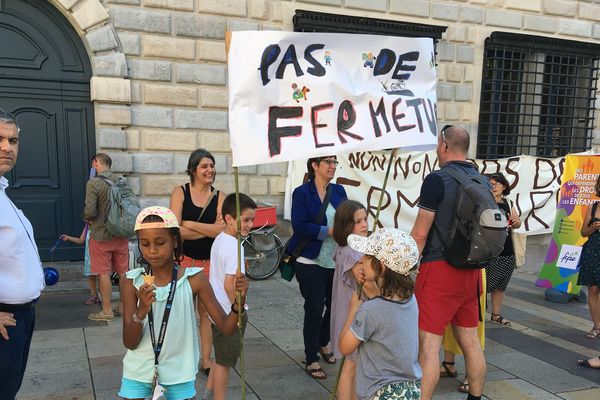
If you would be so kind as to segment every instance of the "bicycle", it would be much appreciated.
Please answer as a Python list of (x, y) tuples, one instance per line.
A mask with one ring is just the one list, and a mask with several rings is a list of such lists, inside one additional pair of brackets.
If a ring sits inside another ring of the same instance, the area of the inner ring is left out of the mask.
[(246, 276), (253, 280), (266, 280), (276, 273), (283, 254), (284, 244), (275, 232), (276, 224), (276, 207), (268, 204), (260, 204), (256, 210), (256, 214), (253, 228), (247, 237), (242, 238), (242, 244), (244, 247), (244, 255)]

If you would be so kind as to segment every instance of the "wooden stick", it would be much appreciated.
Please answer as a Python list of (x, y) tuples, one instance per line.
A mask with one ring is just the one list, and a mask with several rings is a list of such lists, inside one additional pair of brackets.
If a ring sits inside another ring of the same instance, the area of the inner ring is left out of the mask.
[[(242, 247), (241, 240), (241, 215), (239, 193), (239, 186), (238, 167), (233, 167), (235, 187), (236, 203), (237, 243), (237, 276), (241, 275), (241, 265), (242, 261), (241, 256), (241, 251)], [(238, 309), (238, 328), (240, 335), (240, 367), (241, 389), (241, 396), (242, 400), (245, 400), (246, 390), (244, 358), (243, 335), (242, 327), (243, 309)], [(238, 307), (241, 307), (242, 301), (242, 295), (239, 290), (236, 294)]]

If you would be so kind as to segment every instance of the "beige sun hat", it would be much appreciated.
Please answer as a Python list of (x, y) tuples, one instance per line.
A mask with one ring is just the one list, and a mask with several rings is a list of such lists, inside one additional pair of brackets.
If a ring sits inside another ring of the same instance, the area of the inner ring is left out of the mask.
[(383, 228), (374, 232), (368, 237), (352, 234), (347, 237), (348, 245), (353, 249), (364, 254), (373, 256), (384, 263), (385, 266), (396, 272), (404, 275), (408, 275), (410, 270), (417, 264), (419, 257), (418, 247), (415, 241), (411, 236), (400, 230)]

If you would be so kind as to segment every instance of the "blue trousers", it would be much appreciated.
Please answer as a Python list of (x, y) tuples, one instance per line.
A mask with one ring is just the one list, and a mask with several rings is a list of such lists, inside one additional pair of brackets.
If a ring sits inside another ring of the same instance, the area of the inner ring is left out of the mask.
[(35, 307), (32, 306), (26, 309), (15, 311), (9, 311), (13, 314), (16, 321), (16, 326), (7, 328), (9, 338), (8, 342), (0, 335), (0, 400), (14, 400), (19, 389), (22, 383), (26, 368), (31, 341), (34, 329), (35, 321)]
[(330, 315), (334, 269), (323, 268), (315, 264), (303, 264), (295, 262), (295, 266), (296, 278), (299, 284), (300, 292), (304, 299), (304, 321), (303, 332), (306, 361), (308, 365), (319, 360), (319, 348), (327, 346), (330, 340)]

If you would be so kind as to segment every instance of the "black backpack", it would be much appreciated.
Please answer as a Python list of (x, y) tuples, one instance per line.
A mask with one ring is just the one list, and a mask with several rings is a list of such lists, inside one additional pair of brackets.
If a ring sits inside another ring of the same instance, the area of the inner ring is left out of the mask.
[(449, 235), (444, 239), (442, 235), (443, 249), (443, 254), (447, 262), (457, 268), (466, 269), (482, 269), (494, 258), (502, 252), (507, 236), (507, 218), (505, 214), (498, 206), (487, 183), (487, 178), (481, 174), (473, 176), (461, 171), (449, 167), (443, 170), (459, 183), (456, 199), (455, 211)]

